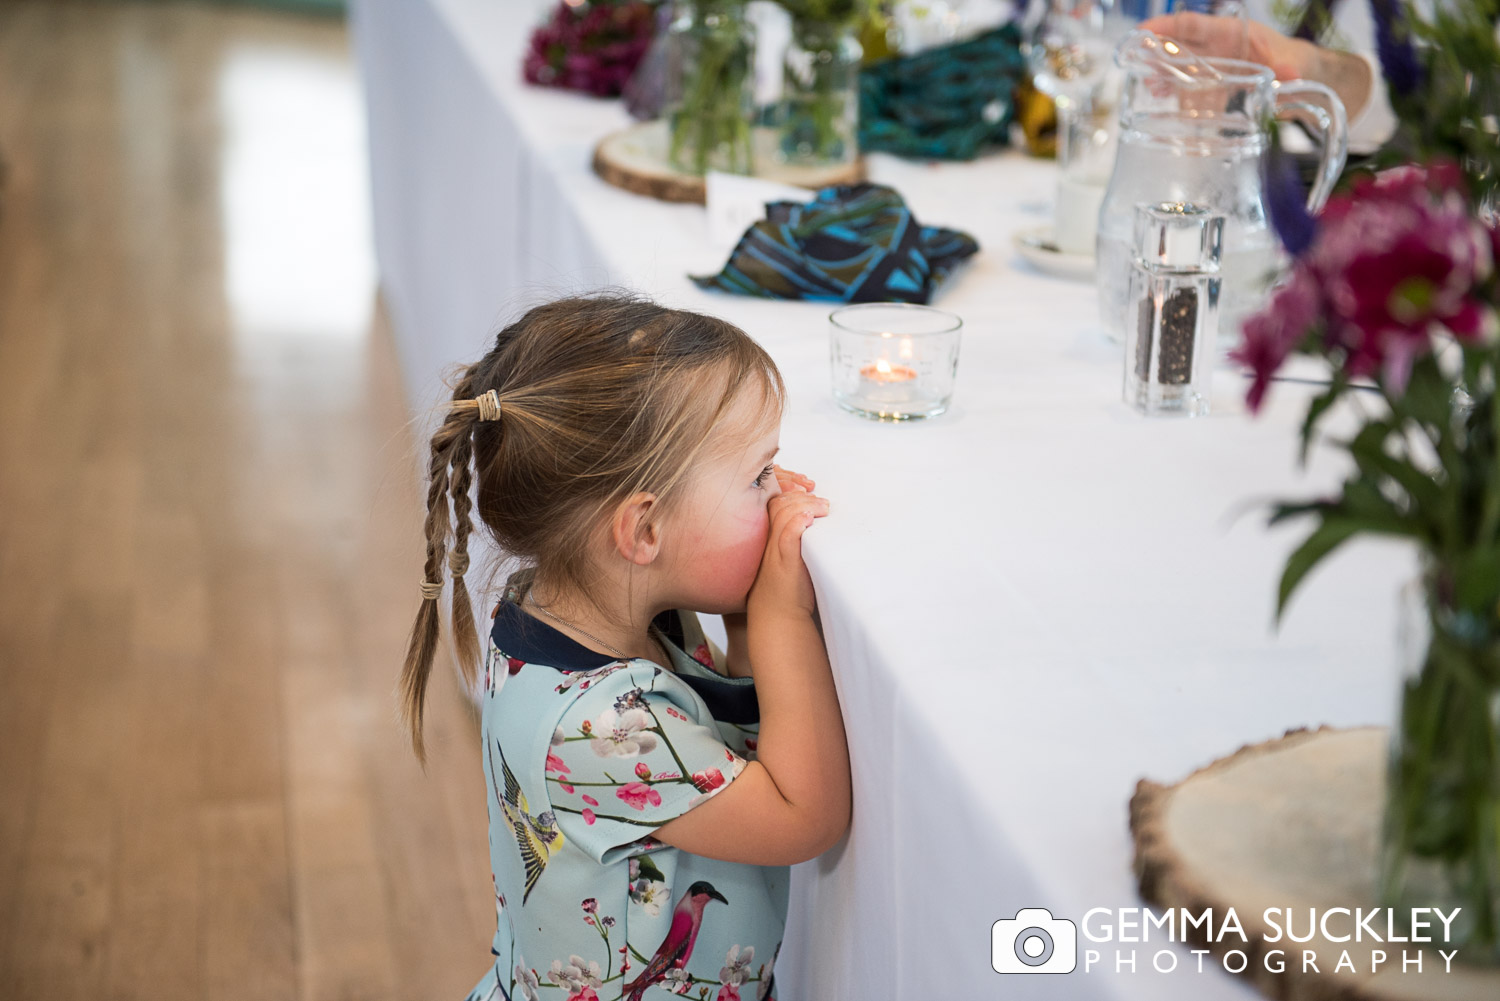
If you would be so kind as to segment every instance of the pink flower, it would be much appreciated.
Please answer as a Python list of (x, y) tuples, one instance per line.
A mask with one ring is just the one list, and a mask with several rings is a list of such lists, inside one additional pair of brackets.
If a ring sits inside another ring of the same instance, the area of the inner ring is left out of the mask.
[(730, 984), (723, 984), (720, 989), (716, 997), (716, 1001), (740, 1001), (740, 994), (737, 986)]
[(585, 808), (581, 814), (586, 824), (590, 825), (595, 824), (596, 816), (591, 809)]
[(515, 675), (525, 666), (525, 662), (512, 657), (507, 657), (508, 675)]
[(592, 914), (597, 912), (597, 899), (592, 897), (583, 900), (581, 905), (583, 910), (587, 913)]
[(636, 810), (643, 810), (646, 805), (656, 806), (660, 805), (662, 801), (660, 793), (653, 788), (642, 783), (633, 781), (620, 786), (616, 792), (616, 796)]
[(590, 986), (584, 986), (575, 993), (568, 995), (567, 1001), (598, 1001), (598, 996), (596, 990)]
[(638, 762), (634, 770), (636, 775), (643, 780), (649, 780), (651, 777), (651, 771), (648, 765), (643, 762)]
[(1324, 347), (1333, 352), (1348, 377), (1379, 376), (1389, 391), (1403, 393), (1415, 361), (1432, 350), (1431, 332), (1443, 327), (1461, 341), (1490, 337), (1497, 327), (1493, 307), (1480, 297), (1481, 287), (1494, 272), (1498, 238), (1473, 217), (1461, 174), (1451, 163), (1437, 163), (1424, 167), (1402, 167), (1356, 181), (1351, 191), (1330, 199), (1320, 219), (1316, 240), (1295, 266), (1290, 281), (1261, 312), (1246, 321), (1243, 344), (1234, 357), (1252, 369), (1255, 377), (1246, 401), (1257, 410), (1271, 376), (1320, 319), (1324, 329)]
[(725, 780), (720, 769), (713, 768), (693, 773), (692, 780), (694, 786), (702, 792), (708, 792), (718, 788), (724, 784)]
[(598, 802), (595, 798), (585, 793), (581, 798), (585, 802), (591, 806), (597, 806)]
[(1321, 301), (1313, 278), (1300, 267), (1293, 271), (1290, 282), (1278, 290), (1268, 307), (1245, 320), (1241, 344), (1231, 353), (1232, 360), (1251, 369), (1255, 377), (1247, 396), (1247, 403), (1252, 412), (1259, 410), (1271, 378), (1302, 339), (1318, 317)]
[(560, 774), (566, 774), (570, 773), (570, 768), (557, 756), (550, 752), (547, 754), (545, 770), (556, 772)]
[(696, 646), (692, 653), (692, 657), (701, 664), (712, 669), (714, 665), (713, 659), (710, 649), (706, 643)]
[(561, 789), (570, 795), (575, 792), (575, 787), (571, 784), (559, 781), (559, 784)]

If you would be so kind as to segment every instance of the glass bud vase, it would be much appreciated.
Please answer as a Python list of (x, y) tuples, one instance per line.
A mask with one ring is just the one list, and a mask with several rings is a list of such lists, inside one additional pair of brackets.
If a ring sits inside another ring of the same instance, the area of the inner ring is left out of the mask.
[(1446, 596), (1453, 593), (1451, 578), (1430, 566), (1402, 591), (1399, 623), (1403, 676), (1398, 716), (1391, 731), (1379, 878), (1381, 906), (1393, 908), (1397, 926), (1408, 928), (1412, 907), (1440, 907), (1446, 915), (1458, 908), (1445, 945), (1441, 922), (1424, 931), (1444, 951), (1458, 950), (1457, 961), (1484, 966), (1500, 966), (1500, 631), (1494, 608), (1481, 613), (1455, 609)]
[(852, 23), (822, 21), (793, 18), (791, 39), (783, 60), (783, 86), (779, 120), (780, 128), (779, 154), (784, 162), (800, 166), (828, 166), (851, 163), (858, 157), (858, 78), (863, 51), (857, 36), (858, 26)]
[(753, 170), (751, 125), (754, 114), (754, 75), (755, 29), (745, 16), (745, 3), (732, 0), (682, 0), (668, 34), (664, 109), (669, 135), (668, 161), (675, 169), (697, 175), (716, 170), (748, 175)]

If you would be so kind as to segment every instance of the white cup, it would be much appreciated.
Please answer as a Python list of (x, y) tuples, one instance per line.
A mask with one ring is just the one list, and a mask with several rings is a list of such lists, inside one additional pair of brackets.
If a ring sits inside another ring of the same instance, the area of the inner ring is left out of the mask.
[(1054, 215), (1054, 241), (1063, 253), (1093, 256), (1100, 208), (1107, 185), (1106, 181), (1065, 173), (1059, 177)]

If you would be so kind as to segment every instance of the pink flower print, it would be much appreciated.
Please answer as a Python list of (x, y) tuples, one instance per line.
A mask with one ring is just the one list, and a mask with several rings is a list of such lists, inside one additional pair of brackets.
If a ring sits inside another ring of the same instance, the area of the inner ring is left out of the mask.
[(593, 914), (597, 912), (597, 899), (592, 897), (583, 900), (581, 904), (583, 910), (587, 913)]
[(586, 824), (590, 825), (595, 824), (596, 816), (592, 810), (585, 808), (582, 812), (582, 816)]
[(715, 666), (710, 649), (705, 642), (696, 646), (692, 653), (692, 657), (701, 664), (711, 669)]
[(558, 757), (550, 752), (547, 754), (545, 770), (555, 772), (559, 774), (566, 774), (570, 773), (570, 768)]
[(713, 768), (693, 773), (692, 779), (693, 785), (702, 792), (708, 792), (718, 788), (724, 784), (724, 778), (720, 769)]
[(638, 777), (643, 780), (649, 780), (651, 777), (651, 770), (647, 764), (639, 761), (635, 767), (635, 772)]
[(747, 750), (753, 751), (757, 749), (758, 745), (758, 740), (755, 738), (746, 737), (745, 742)]
[(660, 793), (651, 787), (639, 782), (632, 781), (621, 786), (616, 790), (616, 796), (636, 810), (643, 810), (646, 805), (656, 806), (660, 805), (662, 801)]
[(595, 798), (587, 794), (583, 794), (582, 797), (583, 801), (591, 806), (597, 806), (598, 802)]
[(560, 788), (566, 793), (571, 794), (575, 792), (575, 787), (570, 783), (559, 781)]
[(667, 714), (673, 717), (686, 722), (688, 719), (684, 714), (672, 707), (668, 706), (665, 710)]
[(716, 1001), (740, 1001), (740, 995), (737, 985), (725, 984), (721, 986), (719, 993), (716, 995)]
[(598, 1001), (598, 997), (597, 993), (593, 987), (584, 987), (580, 991), (569, 995), (567, 1001)]
[(525, 662), (513, 657), (507, 657), (508, 675), (515, 675), (525, 666)]

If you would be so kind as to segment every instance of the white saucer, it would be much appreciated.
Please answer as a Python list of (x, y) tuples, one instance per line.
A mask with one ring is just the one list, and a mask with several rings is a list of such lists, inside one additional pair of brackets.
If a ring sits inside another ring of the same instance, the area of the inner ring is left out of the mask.
[(1095, 264), (1094, 254), (1067, 253), (1060, 250), (1053, 240), (1053, 228), (1049, 224), (1016, 232), (1013, 236), (1013, 242), (1019, 254), (1040, 271), (1059, 277), (1088, 282), (1093, 282)]

